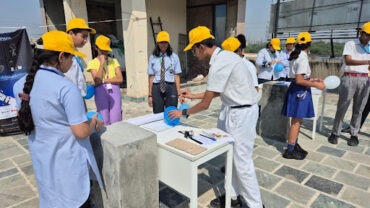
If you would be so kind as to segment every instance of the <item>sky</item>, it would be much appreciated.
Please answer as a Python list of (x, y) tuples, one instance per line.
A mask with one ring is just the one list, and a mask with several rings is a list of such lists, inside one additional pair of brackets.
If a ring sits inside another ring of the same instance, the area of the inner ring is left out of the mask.
[(246, 29), (245, 35), (248, 43), (263, 42), (267, 41), (269, 37), (267, 32), (268, 32), (269, 23), (270, 19), (270, 12), (271, 4), (272, 0), (247, 0), (246, 13), (245, 25)]
[(21, 28), (25, 27), (30, 38), (31, 36), (36, 38), (42, 35), (44, 30), (42, 26), (41, 15), (40, 9), (39, 0), (0, 0), (0, 33), (11, 32)]

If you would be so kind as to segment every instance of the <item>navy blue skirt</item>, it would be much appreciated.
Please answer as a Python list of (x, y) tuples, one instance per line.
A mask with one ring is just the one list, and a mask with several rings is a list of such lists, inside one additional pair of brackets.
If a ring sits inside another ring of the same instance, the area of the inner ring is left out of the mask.
[(282, 110), (282, 115), (289, 117), (300, 118), (311, 118), (315, 116), (312, 98), (311, 89), (310, 87), (306, 87), (299, 85), (294, 81), (290, 83), (290, 85), (287, 92), (284, 104)]

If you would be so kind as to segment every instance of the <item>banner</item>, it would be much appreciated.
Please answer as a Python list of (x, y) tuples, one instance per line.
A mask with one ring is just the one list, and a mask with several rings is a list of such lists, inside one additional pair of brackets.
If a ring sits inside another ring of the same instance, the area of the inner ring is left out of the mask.
[(32, 53), (32, 48), (31, 48), (27, 33), (25, 29), (21, 29), (16, 31), (8, 33), (4, 33), (0, 34), (0, 135), (3, 135), (19, 133), (19, 130), (16, 117), (17, 115), (17, 111), (15, 97), (16, 95), (13, 94), (13, 86), (16, 81), (27, 73), (31, 67), (33, 58)]

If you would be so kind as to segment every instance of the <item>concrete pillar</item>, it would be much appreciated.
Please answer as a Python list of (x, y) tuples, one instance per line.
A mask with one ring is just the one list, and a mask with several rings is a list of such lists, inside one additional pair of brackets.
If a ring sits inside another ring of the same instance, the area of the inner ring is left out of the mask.
[(246, 0), (238, 0), (237, 13), (236, 33), (236, 35), (240, 34), (244, 34), (246, 33), (245, 28), (245, 23), (246, 5)]
[(259, 122), (258, 121), (257, 131), (260, 136), (278, 140), (284, 142), (287, 140), (290, 126), (290, 119), (287, 117), (281, 115), (281, 111), (283, 106), (287, 90), (288, 90), (288, 86), (279, 84), (275, 81), (271, 81), (273, 82), (268, 82), (263, 84), (263, 88), (262, 97), (260, 103), (261, 108)]
[[(63, 0), (63, 4), (66, 24), (67, 24), (69, 20), (76, 17), (85, 19), (87, 23), (88, 22), (87, 9), (85, 0)], [(86, 66), (87, 61), (91, 60), (92, 58), (91, 44), (88, 38), (88, 41), (84, 46), (83, 48), (79, 48), (78, 50), (83, 53), (86, 54), (86, 58), (84, 58), (85, 66)]]
[(118, 122), (107, 127), (106, 131), (101, 135), (102, 149), (97, 140), (96, 136), (91, 139), (95, 155), (99, 166), (102, 164), (102, 175), (106, 192), (96, 189), (96, 182), (93, 189), (94, 203), (96, 207), (115, 208), (119, 208), (123, 207), (127, 208), (146, 207), (159, 207), (158, 173), (157, 160), (157, 149), (156, 134), (136, 126), (123, 122)]
[(148, 77), (147, 72), (148, 60), (147, 49), (148, 51), (147, 38), (147, 21), (148, 23), (146, 9), (145, 0), (121, 0), (121, 8), (123, 21), (122, 22), (124, 39), (125, 51), (126, 72), (127, 80), (127, 96), (135, 98), (141, 98), (147, 96), (148, 90)]

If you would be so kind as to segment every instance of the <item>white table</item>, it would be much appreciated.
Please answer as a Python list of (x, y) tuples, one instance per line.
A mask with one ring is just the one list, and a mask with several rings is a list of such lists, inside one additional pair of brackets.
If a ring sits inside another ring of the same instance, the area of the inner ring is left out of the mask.
[[(160, 132), (151, 131), (157, 135), (158, 159), (158, 172), (159, 180), (163, 182), (184, 195), (190, 198), (190, 208), (196, 208), (198, 199), (198, 166), (224, 153), (227, 154), (226, 160), (225, 177), (225, 192), (226, 202), (231, 201), (231, 196), (230, 192), (231, 188), (232, 166), (233, 146), (231, 143), (218, 143), (207, 146), (207, 150), (195, 156), (167, 145), (166, 143), (176, 138), (184, 138), (184, 135), (177, 131), (194, 130), (195, 133), (201, 131), (201, 129), (182, 124), (180, 123), (179, 125)], [(226, 203), (226, 207), (230, 208), (230, 203)], [(186, 141), (194, 142), (190, 139)]]

